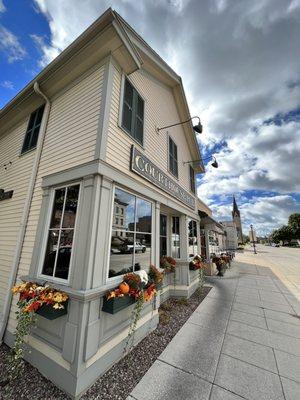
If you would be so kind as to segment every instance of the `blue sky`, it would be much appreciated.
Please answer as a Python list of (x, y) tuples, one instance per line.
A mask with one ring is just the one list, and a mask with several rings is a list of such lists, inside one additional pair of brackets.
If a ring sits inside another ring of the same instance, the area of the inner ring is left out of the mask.
[(300, 179), (298, 174), (300, 154), (300, 65), (299, 48), (300, 26), (300, 0), (254, 0), (250, 2), (237, 2), (233, 0), (165, 0), (160, 1), (102, 0), (63, 0), (0, 0), (0, 108), (12, 98), (45, 66), (110, 6), (118, 11), (144, 38), (182, 77), (192, 115), (200, 115), (205, 131), (198, 138), (203, 157), (215, 156), (219, 163), (219, 169), (213, 169), (208, 160), (206, 174), (197, 177), (199, 197), (209, 204), (218, 220), (231, 219), (232, 194), (236, 196), (243, 219), (244, 230), (247, 232), (251, 222), (263, 234), (285, 223), (291, 212), (300, 211)]

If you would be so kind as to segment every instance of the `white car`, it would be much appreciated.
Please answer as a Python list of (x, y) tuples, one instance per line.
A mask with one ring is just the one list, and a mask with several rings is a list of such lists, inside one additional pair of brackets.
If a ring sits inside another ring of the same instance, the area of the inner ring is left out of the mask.
[[(140, 242), (135, 242), (135, 251), (136, 253), (139, 252), (145, 253), (146, 251), (146, 246), (141, 244)], [(133, 251), (134, 245), (132, 244), (124, 244), (121, 249), (123, 252), (128, 253), (132, 253), (134, 250)]]

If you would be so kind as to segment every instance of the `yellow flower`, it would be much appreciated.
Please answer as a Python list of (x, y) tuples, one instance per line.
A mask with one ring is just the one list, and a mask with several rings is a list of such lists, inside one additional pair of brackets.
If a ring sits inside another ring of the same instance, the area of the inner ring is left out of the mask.
[(58, 303), (55, 303), (53, 306), (54, 309), (64, 309), (64, 306)]

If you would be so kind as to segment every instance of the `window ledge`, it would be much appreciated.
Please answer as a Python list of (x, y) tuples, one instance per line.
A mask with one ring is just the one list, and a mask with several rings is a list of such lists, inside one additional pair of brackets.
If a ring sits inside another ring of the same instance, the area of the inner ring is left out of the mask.
[(43, 279), (27, 275), (19, 277), (21, 280), (27, 282), (35, 282), (41, 285), (50, 284), (48, 285), (64, 292), (72, 299), (84, 302), (94, 300), (105, 295), (107, 291), (114, 289), (122, 281), (118, 282), (116, 279), (114, 282), (108, 282), (107, 284), (100, 286), (96, 288), (83, 290), (75, 289), (62, 285), (58, 283), (47, 281)]
[(35, 147), (23, 152), (20, 152), (19, 157), (22, 157), (36, 150), (36, 145)]

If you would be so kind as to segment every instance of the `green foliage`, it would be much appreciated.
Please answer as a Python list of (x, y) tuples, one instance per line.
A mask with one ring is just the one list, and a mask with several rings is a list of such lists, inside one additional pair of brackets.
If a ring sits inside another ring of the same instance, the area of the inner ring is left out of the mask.
[(144, 296), (143, 291), (141, 291), (139, 297), (138, 297), (133, 310), (132, 312), (131, 321), (129, 329), (129, 331), (124, 351), (125, 354), (130, 350), (134, 343), (134, 338), (137, 327), (137, 324), (140, 318), (144, 303)]
[(5, 374), (5, 379), (8, 383), (17, 379), (22, 373), (25, 367), (24, 356), (25, 349), (24, 348), (25, 339), (30, 333), (32, 329), (36, 322), (36, 316), (34, 312), (24, 312), (24, 308), (29, 304), (35, 300), (35, 298), (30, 301), (20, 300), (17, 304), (19, 309), (16, 313), (17, 317), (17, 325), (15, 333), (15, 339), (14, 344), (10, 352), (7, 357), (5, 364), (6, 369)]
[(288, 221), (288, 226), (292, 229), (293, 233), (293, 239), (300, 239), (300, 213), (294, 213), (290, 215)]
[(278, 243), (281, 241), (286, 241), (290, 242), (293, 239), (300, 239), (300, 213), (294, 213), (289, 216), (288, 223), (288, 225), (285, 225), (280, 228), (273, 231), (271, 237), (272, 241), (276, 243)]

